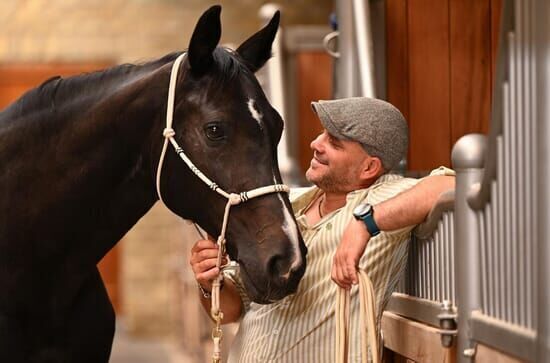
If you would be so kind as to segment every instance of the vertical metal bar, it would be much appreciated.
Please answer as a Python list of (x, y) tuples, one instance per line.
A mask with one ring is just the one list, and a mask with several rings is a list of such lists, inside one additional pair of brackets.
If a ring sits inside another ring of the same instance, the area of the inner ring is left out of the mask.
[(421, 296), (422, 298), (426, 298), (426, 283), (425, 272), (427, 267), (426, 266), (425, 252), (426, 248), (426, 241), (424, 240), (421, 245), (421, 257), (420, 261), (421, 271), (421, 285), (422, 287), (421, 292)]
[(524, 190), (525, 200), (524, 228), (527, 230), (523, 236), (525, 246), (526, 270), (526, 298), (524, 301), (525, 320), (524, 325), (530, 328), (535, 328), (534, 311), (536, 307), (534, 305), (534, 287), (537, 282), (536, 268), (537, 262), (533, 252), (539, 240), (536, 238), (537, 228), (537, 221), (535, 207), (537, 203), (534, 194), (536, 190), (536, 181), (534, 175), (536, 167), (537, 152), (535, 153), (537, 143), (536, 132), (536, 122), (531, 102), (534, 97), (533, 87), (535, 86), (534, 81), (530, 75), (532, 69), (532, 65), (535, 60), (535, 52), (533, 48), (535, 40), (532, 32), (535, 21), (535, 15), (533, 11), (534, 6), (532, 1), (525, 1), (523, 5), (524, 58), (523, 72), (525, 99), (524, 97), (525, 109), (524, 116), (526, 121), (525, 136), (525, 158), (524, 162), (526, 167), (525, 191)]
[(497, 137), (497, 187), (498, 195), (496, 199), (498, 202), (494, 209), (498, 212), (499, 258), (499, 270), (500, 282), (499, 286), (500, 290), (500, 319), (506, 319), (506, 278), (505, 280), (506, 272), (506, 258), (504, 240), (505, 229), (504, 228), (504, 189), (502, 185), (504, 177), (504, 169), (503, 140), (502, 135)]
[(446, 300), (444, 290), (445, 292), (445, 288), (446, 282), (445, 275), (446, 269), (444, 261), (444, 241), (448, 239), (448, 227), (446, 223), (446, 214), (444, 214), (441, 222), (440, 220), (440, 224), (442, 228), (441, 238), (437, 245), (439, 254), (439, 272), (440, 276), (439, 281), (440, 281), (439, 286), (439, 301), (443, 301)]
[[(537, 316), (536, 305), (537, 300), (535, 290), (543, 276), (549, 276), (536, 273), (539, 265), (538, 255), (538, 247), (545, 243), (539, 241), (548, 241), (548, 238), (539, 238), (540, 228), (548, 228), (540, 225), (542, 220), (538, 216), (537, 205), (548, 202), (548, 198), (540, 199), (541, 195), (537, 193), (538, 189), (537, 180), (538, 182), (539, 164), (542, 171), (548, 171), (548, 163), (544, 163), (545, 158), (544, 151), (538, 148), (547, 143), (549, 139), (539, 139), (541, 134), (537, 129), (539, 124), (543, 135), (549, 119), (548, 104), (541, 100), (548, 100), (550, 53), (549, 47), (550, 41), (548, 21), (548, 14), (550, 14), (550, 4), (546, 1), (538, 1), (530, 6), (531, 21), (529, 21), (531, 32), (528, 52), (534, 56), (529, 57), (529, 102), (530, 110), (529, 117), (531, 121), (530, 132), (531, 139), (529, 161), (530, 169), (529, 178), (530, 176), (528, 199), (530, 208), (526, 217), (530, 222), (526, 236), (528, 243), (528, 254), (531, 267), (532, 278), (527, 290), (528, 296), (528, 319), (530, 328), (534, 328), (539, 320)], [(537, 73), (543, 78), (536, 77)], [(542, 324), (549, 324), (547, 320)]]
[[(509, 180), (509, 188), (506, 199), (510, 201), (508, 207), (510, 219), (506, 222), (510, 225), (511, 230), (510, 234), (512, 242), (511, 257), (513, 262), (509, 263), (509, 268), (512, 276), (508, 280), (511, 285), (511, 291), (513, 299), (512, 306), (512, 321), (518, 322), (519, 318), (519, 275), (520, 257), (518, 253), (518, 247), (521, 242), (518, 237), (518, 230), (522, 230), (518, 226), (518, 214), (522, 214), (518, 209), (518, 204), (517, 183), (525, 176), (519, 175), (518, 166), (518, 150), (517, 135), (518, 123), (515, 117), (514, 108), (515, 104), (510, 95), (512, 84), (505, 83), (503, 86), (504, 128), (504, 138), (510, 140), (510, 151), (506, 154), (511, 166), (508, 176)], [(513, 48), (513, 34), (509, 34), (509, 48), (511, 52)], [(511, 55), (511, 69), (514, 61)]]
[(454, 302), (453, 300), (451, 291), (452, 287), (452, 281), (451, 268), (452, 270), (451, 261), (451, 254), (452, 232), (452, 218), (451, 213), (447, 212), (445, 215), (445, 222), (447, 226), (447, 230), (448, 232), (444, 242), (445, 250), (444, 248), (445, 274), (445, 286), (446, 284), (445, 293), (445, 299)]
[(432, 248), (433, 263), (434, 269), (433, 267), (434, 273), (432, 279), (434, 283), (433, 286), (433, 300), (439, 301), (439, 265), (437, 255), (437, 244), (441, 238), (441, 234), (438, 227), (435, 231), (433, 240), (432, 244), (433, 250)]
[(493, 256), (492, 256), (494, 276), (494, 283), (493, 300), (495, 304), (494, 307), (494, 317), (499, 317), (500, 311), (500, 307), (499, 290), (500, 286), (499, 263), (499, 254), (498, 225), (497, 216), (498, 212), (497, 207), (498, 207), (497, 198), (497, 184), (495, 180), (491, 184), (491, 199), (493, 202), (491, 206), (492, 227), (491, 229), (493, 244)]
[(410, 267), (411, 265), (411, 271), (410, 276), (413, 278), (409, 280), (409, 288), (412, 295), (417, 296), (418, 296), (419, 292), (418, 288), (419, 275), (418, 266), (417, 262), (419, 257), (418, 252), (418, 245), (419, 241), (416, 237), (413, 244), (413, 250), (414, 252), (412, 257)]
[(449, 273), (449, 266), (447, 263), (447, 257), (449, 254), (448, 244), (449, 244), (451, 236), (450, 235), (450, 231), (449, 214), (448, 212), (444, 214), (445, 232), (445, 236), (442, 242), (442, 262), (444, 271), (443, 274), (444, 279), (443, 288), (443, 300), (447, 300), (450, 301), (449, 287), (450, 285), (449, 276), (448, 271)]
[(495, 316), (495, 305), (494, 293), (495, 289), (494, 274), (494, 265), (493, 261), (494, 257), (494, 243), (492, 231), (492, 221), (491, 204), (487, 203), (485, 207), (485, 224), (486, 228), (487, 250), (487, 268), (486, 272), (488, 275), (488, 287), (487, 291), (488, 301), (488, 308), (487, 313), (491, 316)]
[(335, 64), (336, 73), (334, 89), (335, 98), (342, 98), (354, 96), (358, 94), (358, 84), (356, 74), (355, 48), (353, 32), (353, 16), (352, 5), (350, 1), (336, 0), (335, 5), (338, 22), (338, 50), (340, 57), (336, 59)]
[(478, 211), (477, 215), (478, 223), (479, 227), (478, 232), (480, 244), (480, 250), (481, 272), (481, 283), (482, 311), (486, 312), (488, 305), (487, 299), (488, 301), (487, 290), (488, 292), (487, 273), (488, 272), (487, 265), (487, 242), (485, 238), (484, 232), (486, 227), (484, 218), (483, 211)]
[(469, 206), (467, 200), (467, 194), (473, 184), (480, 182), (483, 174), (483, 164), (485, 153), (486, 143), (485, 136), (478, 134), (472, 134), (461, 137), (454, 146), (452, 152), (452, 158), (453, 166), (456, 172), (455, 203), (455, 212), (456, 238), (455, 247), (457, 291), (460, 301), (458, 308), (458, 330), (457, 351), (460, 362), (470, 362), (471, 358), (464, 355), (464, 351), (473, 347), (469, 339), (469, 323), (472, 311), (480, 309), (481, 305), (481, 294), (479, 252), (478, 229), (475, 213)]
[(443, 301), (442, 294), (442, 290), (443, 272), (441, 260), (442, 241), (445, 237), (443, 229), (443, 224), (440, 220), (438, 231), (439, 229), (438, 239), (435, 244), (436, 264), (437, 270), (436, 268), (437, 274), (436, 297), (437, 301)]
[(451, 289), (452, 298), (451, 299), (455, 305), (457, 305), (456, 282), (456, 276), (455, 270), (456, 272), (455, 264), (456, 258), (455, 247), (457, 242), (456, 230), (454, 221), (455, 219), (456, 212), (452, 212), (451, 215), (453, 222), (450, 224), (452, 229), (452, 238), (450, 252), (451, 257), (450, 260), (451, 265), (450, 268), (451, 280), (450, 278), (452, 284)]
[(352, 0), (352, 7), (354, 30), (354, 34), (357, 58), (358, 59), (357, 66), (358, 72), (360, 76), (360, 96), (375, 97), (374, 65), (373, 48), (369, 3), (369, 0)]
[[(514, 34), (509, 32), (508, 37), (509, 46), (510, 72), (511, 88), (504, 84), (503, 101), (503, 125), (504, 161), (503, 159), (505, 179), (501, 181), (506, 195), (504, 208), (507, 211), (505, 224), (506, 229), (505, 238), (505, 244), (507, 259), (508, 273), (505, 280), (511, 283), (512, 274), (511, 267), (512, 263), (511, 246), (512, 243), (517, 244), (513, 234), (512, 229), (517, 224), (516, 211), (513, 209), (517, 209), (516, 202), (513, 196), (512, 191), (514, 187), (512, 180), (517, 178), (516, 160), (518, 152), (516, 146), (517, 129), (516, 104), (515, 100), (510, 94), (510, 92), (516, 92), (514, 86), (516, 81), (515, 70), (515, 50)], [(512, 308), (512, 289), (507, 289), (507, 299), (505, 304), (507, 308), (506, 316), (510, 317)]]
[(537, 361), (542, 362), (550, 358), (550, 277), (550, 221), (550, 191), (547, 184), (550, 179), (550, 124), (550, 105), (548, 101), (550, 97), (550, 28), (548, 17), (550, 10), (550, 1), (537, 1), (535, 5), (534, 18), (536, 37), (535, 41), (536, 77), (533, 75), (535, 85), (533, 107), (534, 114), (536, 121), (532, 128), (538, 127), (534, 132), (537, 137), (532, 139), (536, 142), (538, 172), (534, 168), (536, 184), (536, 204), (533, 200), (533, 205), (536, 209), (536, 226), (533, 241), (541, 241), (536, 248), (538, 256), (536, 260), (537, 268), (538, 312), (533, 318), (539, 322), (537, 336)]
[(518, 140), (516, 159), (518, 163), (518, 185), (517, 185), (519, 197), (517, 209), (518, 209), (517, 222), (518, 228), (521, 234), (518, 241), (520, 261), (524, 262), (520, 264), (521, 274), (525, 279), (519, 281), (522, 290), (519, 294), (519, 298), (518, 311), (519, 309), (518, 324), (526, 326), (526, 317), (525, 302), (527, 298), (526, 293), (528, 284), (529, 268), (525, 262), (527, 261), (525, 231), (527, 224), (525, 218), (527, 213), (526, 206), (526, 201), (527, 195), (525, 188), (527, 178), (528, 181), (528, 162), (526, 159), (526, 150), (529, 146), (525, 144), (529, 130), (526, 130), (526, 120), (523, 105), (523, 101), (525, 85), (522, 71), (524, 67), (523, 60), (525, 56), (524, 19), (524, 8), (525, 1), (522, 3), (515, 1), (515, 27), (514, 58), (515, 62), (514, 73), (516, 77), (516, 82), (514, 86), (515, 94), (514, 102), (516, 105), (516, 136)]
[(430, 282), (430, 300), (435, 300), (435, 257), (434, 259), (435, 240), (432, 238), (429, 245), (430, 245), (430, 254), (428, 258), (429, 258), (430, 262), (430, 274), (429, 278)]

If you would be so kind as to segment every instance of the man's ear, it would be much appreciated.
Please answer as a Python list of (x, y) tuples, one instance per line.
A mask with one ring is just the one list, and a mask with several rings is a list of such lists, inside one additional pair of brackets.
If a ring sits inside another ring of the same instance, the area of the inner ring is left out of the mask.
[(271, 56), (272, 45), (279, 26), (280, 16), (280, 12), (277, 10), (273, 17), (265, 27), (252, 36), (239, 46), (236, 51), (244, 60), (248, 67), (253, 72), (255, 72), (263, 66)]
[(384, 173), (384, 168), (381, 161), (378, 157), (368, 156), (363, 163), (363, 167), (361, 173), (361, 178), (365, 180), (374, 180)]
[(220, 20), (221, 6), (215, 5), (205, 11), (198, 21), (191, 38), (188, 52), (188, 56), (190, 64), (191, 72), (196, 75), (201, 75), (208, 71), (213, 62), (213, 57), (212, 53), (217, 46), (221, 37), (221, 25)]

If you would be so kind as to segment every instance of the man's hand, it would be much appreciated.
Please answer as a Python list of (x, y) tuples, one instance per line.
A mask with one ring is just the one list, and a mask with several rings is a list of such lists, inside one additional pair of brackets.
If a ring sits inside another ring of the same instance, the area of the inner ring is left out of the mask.
[(353, 219), (347, 226), (333, 259), (333, 263), (331, 275), (332, 280), (341, 287), (346, 289), (350, 289), (352, 284), (358, 284), (357, 270), (360, 259), (364, 252), (370, 237), (369, 233), (366, 228), (363, 222)]
[[(218, 251), (218, 245), (214, 242), (210, 240), (198, 240), (193, 246), (191, 252), (191, 256), (189, 261), (197, 281), (205, 290), (211, 291), (212, 283), (213, 279), (218, 275), (219, 270), (216, 266)], [(227, 262), (225, 256), (222, 259), (222, 265)]]

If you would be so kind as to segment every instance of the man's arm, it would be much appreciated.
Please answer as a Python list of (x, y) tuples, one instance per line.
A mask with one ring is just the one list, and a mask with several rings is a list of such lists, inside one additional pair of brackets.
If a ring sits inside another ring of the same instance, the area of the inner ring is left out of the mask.
[[(424, 220), (437, 200), (441, 193), (454, 188), (455, 180), (453, 176), (434, 175), (424, 178), (413, 187), (381, 203), (374, 205), (374, 220), (381, 231), (391, 231), (418, 224)], [(370, 235), (363, 222), (353, 219), (347, 226), (333, 260), (331, 277), (339, 286), (349, 289), (351, 285), (357, 283), (357, 269), (360, 259), (366, 248)]]
[[(212, 288), (212, 282), (219, 272), (219, 270), (216, 266), (218, 248), (217, 244), (209, 240), (198, 240), (192, 248), (189, 262), (195, 275), (198, 284), (206, 291), (210, 292)], [(242, 312), (242, 302), (236, 286), (229, 280), (225, 278), (224, 286), (220, 293), (220, 308), (223, 313), (223, 324), (237, 321), (240, 317)], [(207, 298), (197, 289), (200, 296), (200, 300), (203, 307), (210, 317), (210, 310), (211, 298)], [(225, 264), (225, 260), (221, 262)]]

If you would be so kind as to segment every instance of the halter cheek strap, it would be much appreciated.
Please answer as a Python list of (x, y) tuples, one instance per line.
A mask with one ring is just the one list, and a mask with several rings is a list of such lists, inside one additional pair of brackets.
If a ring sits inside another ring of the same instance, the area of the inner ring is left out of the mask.
[[(160, 183), (163, 163), (169, 142), (173, 145), (175, 151), (186, 164), (192, 172), (204, 182), (209, 188), (218, 193), (227, 199), (221, 231), (220, 235), (217, 240), (219, 246), (216, 266), (220, 269), (222, 258), (225, 253), (225, 235), (231, 206), (237, 205), (259, 196), (272, 193), (289, 192), (289, 187), (283, 184), (277, 184), (256, 188), (249, 191), (238, 193), (228, 193), (222, 189), (199, 170), (186, 155), (183, 150), (177, 143), (174, 137), (176, 133), (172, 127), (176, 84), (178, 71), (186, 53), (182, 53), (175, 61), (172, 67), (169, 85), (166, 119), (166, 127), (163, 131), (164, 142), (160, 157), (156, 177), (156, 186), (159, 199), (164, 203), (161, 192)], [(212, 337), (214, 341), (214, 345), (213, 362), (219, 362), (221, 358), (221, 349), (220, 345), (222, 337), (221, 322), (223, 318), (223, 314), (220, 309), (219, 295), (221, 283), (223, 277), (220, 272), (213, 282), (212, 287), (212, 294), (211, 315), (216, 323), (216, 327), (212, 330)]]

